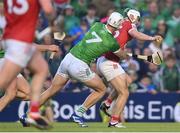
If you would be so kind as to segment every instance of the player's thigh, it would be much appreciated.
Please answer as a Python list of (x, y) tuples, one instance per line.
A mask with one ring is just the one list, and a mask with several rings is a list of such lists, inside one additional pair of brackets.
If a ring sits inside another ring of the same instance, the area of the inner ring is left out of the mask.
[(21, 70), (22, 68), (18, 65), (14, 63), (7, 59), (5, 59), (3, 63), (1, 68), (0, 69), (0, 74), (2, 78), (0, 78), (0, 84), (1, 88), (6, 89), (7, 89), (8, 85), (14, 80), (12, 79), (15, 79), (18, 74)]
[(110, 82), (113, 87), (117, 92), (122, 94), (127, 93), (128, 93), (127, 79), (126, 74), (126, 73), (119, 75), (114, 78), (111, 80), (110, 81)]
[(119, 63), (108, 60), (104, 57), (100, 57), (97, 62), (97, 68), (100, 74), (104, 77), (105, 77), (105, 78), (108, 82), (114, 78), (125, 73), (125, 72), (121, 66), (120, 67)]
[(17, 79), (15, 78), (10, 84), (7, 88), (5, 92), (5, 94), (8, 98), (9, 96), (9, 99), (12, 99), (10, 100), (14, 99), (17, 93)]
[(67, 54), (61, 62), (57, 70), (56, 75), (58, 75), (64, 77), (66, 79), (70, 78), (69, 77), (69, 75), (68, 71), (69, 67), (71, 64), (72, 58), (70, 54)]
[(30, 93), (31, 89), (30, 91), (30, 86), (27, 80), (21, 75), (20, 74), (17, 78), (17, 91), (22, 93), (28, 97), (30, 94)]
[(83, 83), (89, 87), (95, 90), (95, 91), (99, 91), (104, 92), (106, 91), (106, 87), (102, 80), (101, 79), (96, 73), (95, 75), (92, 79), (84, 81)]
[(36, 50), (30, 61), (28, 65), (28, 68), (31, 68), (29, 69), (35, 73), (38, 73), (36, 72), (41, 73), (42, 73), (46, 75), (47, 75), (48, 71), (48, 67), (47, 63), (40, 52)]

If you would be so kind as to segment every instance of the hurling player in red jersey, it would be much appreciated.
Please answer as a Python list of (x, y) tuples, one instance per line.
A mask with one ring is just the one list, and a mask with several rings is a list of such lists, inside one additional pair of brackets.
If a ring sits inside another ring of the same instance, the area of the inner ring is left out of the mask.
[[(28, 82), (23, 75), (19, 74), (18, 74), (16, 78), (16, 79), (13, 80), (6, 90), (1, 93), (3, 93), (5, 94), (1, 97), (0, 95), (0, 112), (3, 111), (4, 108), (12, 101), (16, 98), (18, 98), (22, 100), (30, 100), (30, 95), (31, 91), (30, 86)], [(35, 44), (36, 47), (38, 51), (43, 52), (49, 51), (52, 52), (57, 52), (59, 51), (59, 47), (56, 45), (51, 45), (53, 44), (49, 45), (45, 44), (46, 45), (42, 44)], [(2, 67), (4, 60), (4, 58), (0, 58), (0, 68)]]
[(6, 52), (5, 53), (5, 60), (3, 65), (0, 71), (1, 78), (0, 79), (0, 89), (4, 89), (8, 87), (12, 81), (13, 81), (23, 68), (28, 67), (34, 75), (32, 80), (31, 87), (31, 97), (30, 108), (28, 118), (29, 123), (34, 125), (40, 128), (49, 127), (48, 122), (40, 115), (39, 110), (39, 101), (42, 85), (46, 78), (48, 71), (48, 67), (46, 62), (42, 56), (40, 52), (38, 52), (33, 44), (34, 37), (36, 25), (39, 14), (41, 7), (47, 15), (53, 14), (53, 8), (50, 0), (4, 0), (4, 8), (5, 16), (7, 23), (6, 27), (5, 27), (1, 43)]
[[(98, 59), (97, 64), (97, 69), (102, 76), (106, 79), (112, 88), (114, 88), (111, 93), (105, 101), (101, 104), (100, 109), (105, 113), (111, 117), (111, 119), (109, 123), (109, 127), (111, 127), (124, 128), (125, 126), (121, 123), (120, 119), (121, 113), (122, 113), (127, 100), (129, 95), (128, 86), (131, 82), (131, 80), (125, 72), (118, 62), (120, 60), (118, 56), (116, 56), (116, 53), (110, 52), (108, 52), (103, 56)], [(126, 51), (124, 51), (125, 45), (126, 47), (127, 42), (134, 38), (141, 40), (146, 40), (153, 41), (159, 38), (159, 36), (156, 36), (152, 37), (142, 33), (137, 30), (136, 25), (139, 23), (140, 15), (139, 11), (133, 9), (127, 8), (129, 9), (125, 9), (124, 14), (125, 14), (125, 18), (123, 23), (119, 30), (116, 32), (115, 36), (117, 40), (120, 45), (120, 49), (122, 56), (123, 57), (127, 55)], [(115, 105), (113, 108), (111, 116), (109, 113), (108, 114), (108, 109), (109, 109), (112, 102), (112, 101), (116, 99)]]

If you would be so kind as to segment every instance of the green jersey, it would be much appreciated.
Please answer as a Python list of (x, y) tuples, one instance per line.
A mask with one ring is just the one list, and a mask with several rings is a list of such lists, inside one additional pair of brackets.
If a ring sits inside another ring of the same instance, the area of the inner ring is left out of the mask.
[(113, 52), (118, 50), (119, 48), (119, 46), (116, 40), (113, 36), (107, 29), (104, 24), (96, 22), (86, 34), (84, 38), (75, 46), (70, 50), (70, 53), (74, 55), (74, 56), (87, 63), (88, 64), (89, 64), (94, 60), (103, 54), (109, 51), (111, 51)]
[(0, 58), (4, 58), (5, 51), (4, 50), (0, 50)]

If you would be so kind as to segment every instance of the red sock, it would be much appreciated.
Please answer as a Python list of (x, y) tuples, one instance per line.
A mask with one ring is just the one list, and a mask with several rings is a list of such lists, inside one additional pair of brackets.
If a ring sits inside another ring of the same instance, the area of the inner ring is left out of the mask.
[(108, 98), (105, 100), (105, 104), (108, 106), (110, 106), (112, 102), (112, 99)]
[(110, 122), (111, 124), (115, 124), (118, 123), (120, 119), (119, 116), (112, 115), (111, 118)]
[(30, 105), (30, 112), (33, 113), (38, 113), (39, 111), (39, 102), (31, 102)]

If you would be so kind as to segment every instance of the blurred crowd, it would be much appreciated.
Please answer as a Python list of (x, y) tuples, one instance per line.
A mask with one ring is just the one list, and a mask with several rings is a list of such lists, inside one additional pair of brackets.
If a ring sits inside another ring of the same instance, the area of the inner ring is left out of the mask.
[[(53, 60), (49, 65), (50, 71), (50, 75), (47, 79), (46, 87), (48, 87), (51, 83), (52, 78), (55, 74), (59, 64), (67, 52), (83, 38), (85, 34), (89, 29), (95, 22), (100, 22), (105, 23), (110, 13), (114, 11), (118, 11), (123, 14), (123, 10), (128, 7), (136, 9), (140, 11), (141, 15), (141, 22), (138, 27), (138, 30), (144, 33), (152, 36), (157, 34), (162, 36), (164, 40), (162, 44), (158, 45), (156, 43), (147, 41), (133, 40), (127, 44), (127, 49), (131, 52), (136, 54), (140, 54), (149, 55), (158, 49), (163, 51), (164, 61), (162, 65), (158, 66), (151, 63), (146, 62), (139, 60), (135, 60), (131, 58), (124, 60), (120, 62), (133, 81), (129, 88), (131, 92), (148, 92), (154, 94), (158, 92), (173, 92), (180, 93), (180, 4), (180, 0), (53, 0), (54, 4), (57, 14), (56, 18), (52, 24), (48, 24), (48, 22), (43, 12), (40, 14), (37, 26), (36, 37), (35, 42), (39, 43), (48, 44), (53, 44), (52, 35), (47, 33), (49, 29), (48, 25), (51, 25), (51, 29), (54, 31), (66, 32), (66, 36), (62, 45), (59, 46), (60, 50), (55, 56)], [(74, 80), (68, 82), (63, 91), (67, 92), (71, 92), (90, 91), (87, 87), (80, 83)], [(2, 34), (3, 28), (6, 23), (5, 19), (3, 15), (3, 5), (4, 4), (0, 3), (0, 37)], [(23, 73), (27, 79), (31, 80), (31, 75), (26, 69)], [(43, 54), (47, 61), (49, 60), (50, 53), (47, 52)], [(96, 64), (92, 62), (91, 68), (96, 72)]]

